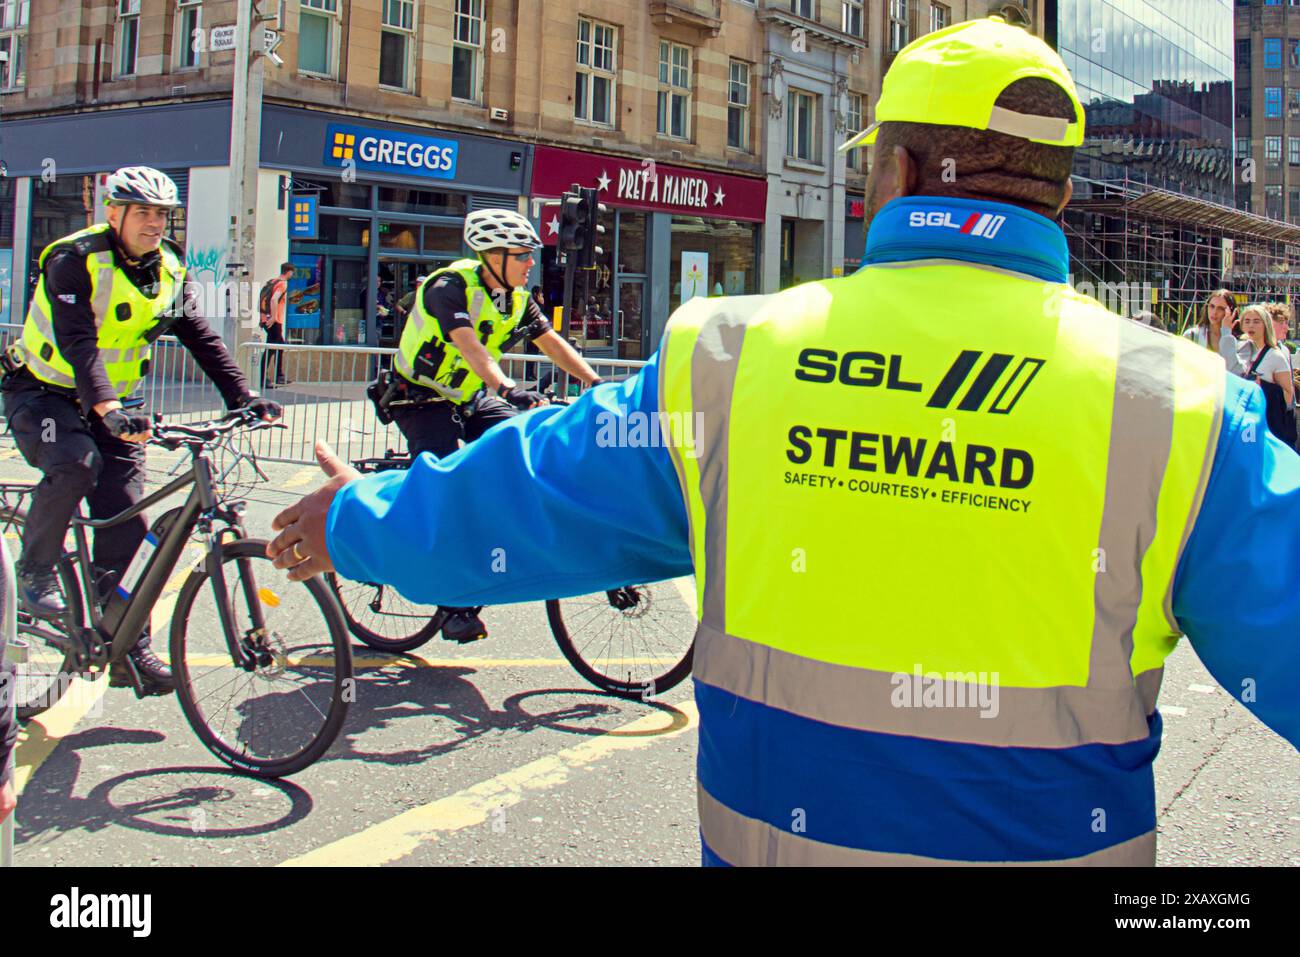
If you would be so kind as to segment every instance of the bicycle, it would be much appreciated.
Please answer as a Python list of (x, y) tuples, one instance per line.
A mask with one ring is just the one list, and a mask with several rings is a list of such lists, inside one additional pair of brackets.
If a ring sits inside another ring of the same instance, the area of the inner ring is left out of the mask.
[[(644, 700), (672, 689), (689, 675), (693, 665), (694, 595), (683, 594), (672, 581), (647, 584), (630, 584), (595, 595), (545, 601), (548, 624), (561, 653), (578, 674), (598, 689), (623, 698)], [(440, 608), (411, 602), (390, 586), (342, 579), (331, 571), (324, 578), (339, 601), (348, 630), (360, 641), (377, 650), (400, 653), (422, 646), (439, 632), (446, 617)], [(364, 474), (410, 467), (411, 456), (388, 449), (383, 456), (353, 460), (352, 466)], [(554, 404), (568, 404), (565, 400), (548, 396)]]
[[(239, 431), (285, 426), (263, 422), (248, 410), (237, 410), (214, 422), (155, 426), (150, 444), (190, 453), (190, 470), (117, 515), (97, 521), (85, 517), (80, 507), (68, 530), (72, 542), (56, 564), (67, 612), (56, 620), (40, 619), (19, 610), (18, 633), (27, 646), (16, 684), (15, 701), (20, 719), (28, 720), (56, 704), (77, 677), (100, 681), (112, 663), (125, 661), (139, 692), (139, 679), (126, 656), (143, 632), (160, 600), (175, 590), (169, 642), (170, 661), (183, 714), (203, 744), (226, 765), (257, 777), (276, 778), (302, 770), (324, 754), (339, 733), (354, 695), (351, 648), (340, 607), (330, 589), (317, 577), (296, 587), (271, 567), (265, 540), (248, 538), (243, 525), (244, 504), (219, 493), (212, 458)], [(187, 499), (155, 520), (124, 575), (102, 605), (86, 532), (118, 526), (189, 487)], [(30, 483), (0, 483), (0, 532), (17, 539), (27, 515), (22, 503), (36, 486)], [(191, 536), (205, 546), (201, 560), (172, 578)], [(267, 562), (259, 576), (254, 562)]]

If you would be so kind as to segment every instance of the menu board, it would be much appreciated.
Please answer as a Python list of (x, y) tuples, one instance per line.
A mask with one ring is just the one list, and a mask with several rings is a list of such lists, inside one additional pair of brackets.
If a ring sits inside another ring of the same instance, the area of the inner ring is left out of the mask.
[(291, 255), (290, 260), (295, 269), (288, 282), (285, 324), (287, 328), (304, 329), (321, 327), (323, 295), (323, 256), (311, 255)]

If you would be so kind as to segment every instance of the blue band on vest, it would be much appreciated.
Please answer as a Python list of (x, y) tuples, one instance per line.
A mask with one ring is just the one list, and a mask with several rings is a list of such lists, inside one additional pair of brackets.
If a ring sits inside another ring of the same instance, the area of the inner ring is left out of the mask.
[(1068, 282), (1068, 249), (1064, 233), (1054, 222), (1028, 210), (1009, 204), (977, 200), (910, 196), (896, 199), (883, 206), (871, 221), (862, 264), (866, 265), (934, 258), (953, 259), (1012, 270), (1055, 282)]

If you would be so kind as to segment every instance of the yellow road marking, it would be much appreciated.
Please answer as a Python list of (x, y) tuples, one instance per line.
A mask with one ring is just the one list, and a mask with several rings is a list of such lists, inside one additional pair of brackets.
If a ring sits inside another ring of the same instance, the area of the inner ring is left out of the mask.
[(278, 487), (282, 489), (290, 489), (303, 486), (308, 484), (319, 477), (323, 479), (323, 474), (320, 469), (315, 467), (299, 470)]
[(616, 752), (643, 749), (657, 741), (674, 738), (698, 724), (698, 714), (693, 704), (685, 703), (670, 711), (671, 724), (664, 729), (665, 714), (660, 711), (641, 717), (609, 733), (479, 783), (450, 796), (409, 811), (283, 863), (278, 866), (378, 866), (406, 858), (423, 844), (435, 841), (444, 835), (487, 822), (490, 814), (521, 803), (529, 793), (551, 789), (568, 782), (572, 770), (589, 765)]
[(28, 781), (61, 742), (98, 703), (107, 689), (108, 681), (106, 676), (94, 681), (88, 681), (80, 677), (74, 678), (61, 699), (50, 709), (27, 724), (20, 736), (16, 752), (15, 783), (17, 792), (21, 794)]
[[(354, 668), (381, 668), (391, 666), (407, 668), (428, 668), (465, 667), (479, 669), (499, 667), (569, 667), (569, 662), (561, 658), (504, 658), (500, 659), (478, 658), (451, 658), (431, 661), (421, 658), (375, 657), (353, 657)], [(208, 667), (231, 666), (228, 655), (199, 654), (187, 658), (190, 667)], [(308, 655), (304, 656), (290, 656), (286, 662), (287, 667), (324, 666), (334, 663), (334, 656)], [(650, 658), (616, 659), (621, 663), (664, 665), (675, 664), (678, 659), (666, 657)], [(614, 662), (597, 659), (591, 663), (599, 665)]]

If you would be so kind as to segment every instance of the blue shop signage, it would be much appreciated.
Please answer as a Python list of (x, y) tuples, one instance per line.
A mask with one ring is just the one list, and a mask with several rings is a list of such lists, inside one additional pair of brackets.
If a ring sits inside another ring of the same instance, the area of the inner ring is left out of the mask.
[(455, 179), (458, 155), (458, 142), (451, 140), (343, 124), (330, 124), (326, 131), (324, 161), (326, 166), (343, 168), (350, 160), (357, 169), (442, 179)]

